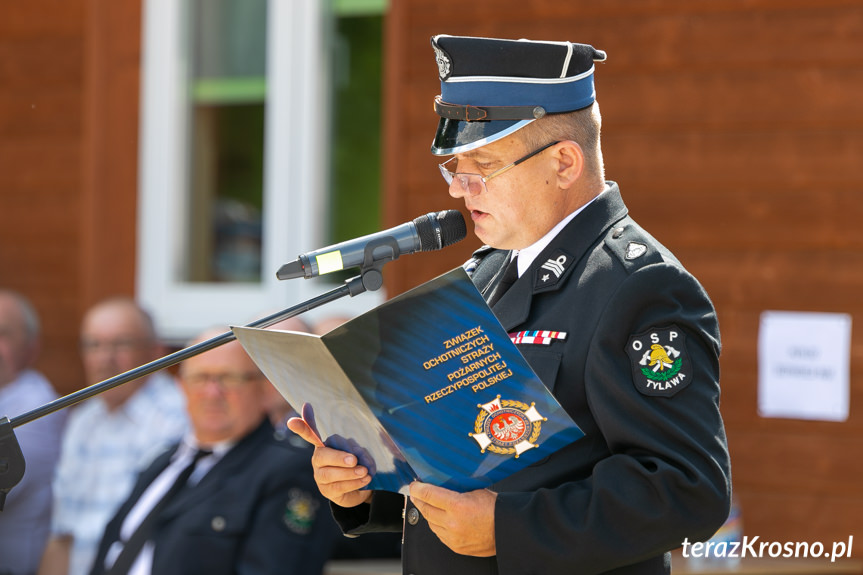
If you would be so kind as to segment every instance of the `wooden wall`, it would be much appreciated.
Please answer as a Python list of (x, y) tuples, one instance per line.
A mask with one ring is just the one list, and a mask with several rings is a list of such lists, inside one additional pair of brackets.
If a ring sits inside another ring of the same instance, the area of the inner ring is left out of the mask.
[(84, 310), (95, 301), (112, 294), (134, 295), (135, 215), (137, 192), (137, 133), (140, 27), (140, 1), (113, 2), (96, 0), (0, 0), (0, 251), (0, 286), (18, 290), (32, 299), (43, 323), (43, 351), (38, 366), (63, 394), (84, 386), (77, 346), (78, 327)]
[[(863, 170), (863, 8), (858, 0), (605, 0), (601, 2), (536, 0), (391, 0), (385, 39), (385, 225), (395, 225), (427, 212), (462, 207), (448, 196), (429, 148), (436, 122), (431, 101), (440, 88), (428, 38), (439, 33), (574, 40), (606, 50), (610, 58), (597, 69), (597, 89), (604, 117), (603, 141), (609, 178), (618, 181), (634, 216), (672, 249), (706, 286), (719, 311), (723, 335), (723, 405), (746, 532), (770, 540), (843, 541), (853, 534), (863, 541), (863, 464), (859, 455), (863, 447), (863, 338), (861, 316), (863, 285), (863, 237), (855, 231), (863, 217)], [(134, 291), (140, 17), (141, 0), (0, 0), (0, 286), (18, 289), (32, 298), (44, 320), (45, 347), (40, 366), (64, 394), (82, 386), (76, 343), (81, 312), (102, 296)], [(851, 416), (844, 424), (759, 418), (756, 412), (757, 380), (756, 343), (759, 314), (765, 309), (845, 312), (853, 315)], [(398, 293), (461, 263), (479, 243), (472, 237), (440, 253), (406, 257), (390, 265), (385, 272), (389, 293)]]
[[(429, 38), (440, 33), (585, 42), (608, 52), (608, 62), (597, 66), (596, 85), (604, 120), (603, 143), (608, 178), (617, 181), (634, 217), (674, 251), (703, 282), (718, 308), (722, 332), (722, 405), (732, 453), (735, 486), (743, 508), (745, 533), (771, 541), (847, 541), (849, 534), (863, 540), (863, 414), (859, 408), (863, 397), (863, 238), (855, 229), (863, 219), (863, 10), (859, 1), (821, 0), (727, 0), (710, 2), (606, 0), (602, 2), (534, 0), (393, 0), (386, 28), (386, 221), (393, 225), (429, 211), (463, 207), (449, 197), (429, 150), (436, 123), (431, 102), (440, 89)], [(852, 313), (851, 416), (845, 424), (760, 418), (757, 414), (757, 332), (760, 312), (769, 309)], [(479, 243), (472, 236), (441, 253), (407, 257), (390, 265), (387, 287), (397, 293), (461, 263)], [(863, 543), (853, 553), (863, 556)]]

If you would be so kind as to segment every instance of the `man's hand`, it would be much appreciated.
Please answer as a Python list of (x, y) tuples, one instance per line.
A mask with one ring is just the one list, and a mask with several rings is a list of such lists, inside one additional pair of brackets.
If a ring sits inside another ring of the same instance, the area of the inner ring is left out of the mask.
[(372, 480), (366, 467), (358, 465), (357, 459), (353, 454), (326, 447), (302, 418), (291, 418), (288, 422), (288, 429), (316, 447), (312, 459), (315, 480), (322, 495), (334, 503), (342, 507), (354, 507), (369, 500), (373, 494), (370, 490), (358, 491)]
[(429, 524), (431, 529), (445, 545), (455, 552), (460, 554), (481, 557), (487, 557), (496, 555), (494, 520), (494, 512), (496, 493), (485, 489), (464, 493), (459, 493), (429, 484), (415, 482), (410, 485), (410, 496), (411, 500)]

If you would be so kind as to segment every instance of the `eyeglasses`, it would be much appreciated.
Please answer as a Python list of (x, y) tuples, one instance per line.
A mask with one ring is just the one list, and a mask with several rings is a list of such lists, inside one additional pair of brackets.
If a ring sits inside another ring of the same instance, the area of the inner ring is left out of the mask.
[(439, 168), (444, 179), (448, 185), (452, 184), (453, 180), (457, 180), (463, 191), (473, 195), (477, 195), (487, 190), (486, 186), (486, 182), (495, 177), (502, 174), (545, 150), (550, 147), (560, 142), (558, 141), (553, 141), (507, 165), (493, 172), (487, 176), (479, 175), (481, 174), (453, 172), (446, 166), (450, 165), (457, 169), (458, 165), (457, 160), (455, 156), (446, 162), (439, 164)]
[(230, 391), (239, 389), (249, 382), (257, 380), (261, 378), (261, 374), (254, 372), (242, 372), (236, 373), (226, 372), (224, 373), (200, 373), (180, 374), (180, 378), (183, 383), (191, 389), (199, 390), (204, 388), (207, 383), (212, 381), (217, 384), (220, 389)]

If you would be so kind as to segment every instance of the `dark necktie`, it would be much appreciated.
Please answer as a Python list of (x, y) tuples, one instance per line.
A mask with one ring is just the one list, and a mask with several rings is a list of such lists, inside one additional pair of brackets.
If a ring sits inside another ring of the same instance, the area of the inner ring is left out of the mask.
[(126, 575), (146, 542), (150, 537), (154, 525), (161, 511), (174, 496), (185, 486), (197, 463), (201, 458), (213, 452), (205, 450), (198, 450), (188, 465), (180, 472), (175, 481), (162, 497), (155, 504), (126, 542), (112, 567), (106, 571), (106, 575)]
[(489, 296), (488, 304), (490, 307), (494, 305), (512, 285), (518, 278), (518, 273), (517, 256), (513, 256), (510, 260), (502, 275), (500, 280), (494, 288), (490, 297)]

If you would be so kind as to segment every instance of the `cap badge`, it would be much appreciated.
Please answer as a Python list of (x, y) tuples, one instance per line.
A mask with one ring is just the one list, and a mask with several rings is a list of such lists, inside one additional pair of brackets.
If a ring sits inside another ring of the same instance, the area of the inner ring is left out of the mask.
[(435, 58), (439, 72), (439, 76), (442, 81), (448, 79), (452, 70), (452, 65), (450, 57), (434, 42), (432, 44), (435, 54)]
[(670, 397), (690, 384), (692, 372), (686, 349), (685, 335), (676, 325), (668, 328), (656, 328), (631, 337), (627, 346), (627, 352), (631, 360), (634, 383), (639, 392), (649, 396)]
[(499, 394), (494, 400), (488, 403), (478, 405), (480, 412), (475, 422), (475, 432), (470, 434), (478, 443), (482, 453), (489, 451), (502, 455), (509, 455), (514, 454), (516, 458), (525, 451), (538, 446), (536, 442), (541, 432), (541, 422), (547, 420), (536, 410), (534, 402), (529, 406), (523, 402), (512, 400), (501, 400)]

